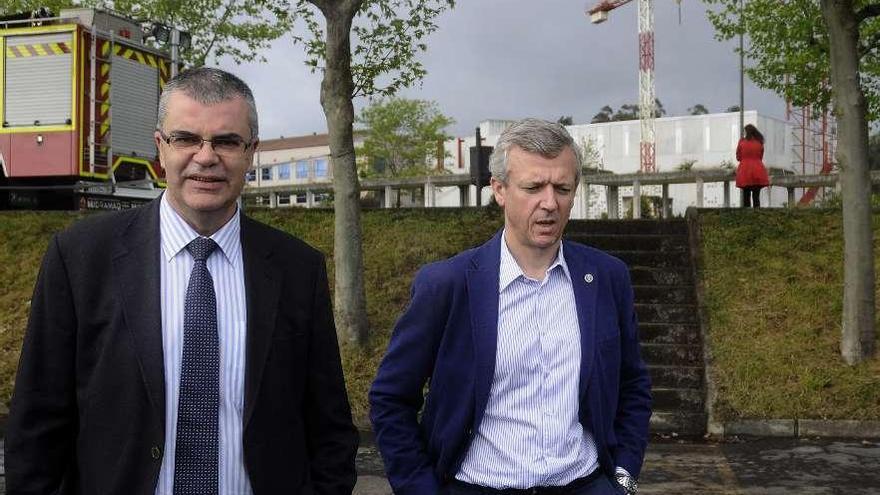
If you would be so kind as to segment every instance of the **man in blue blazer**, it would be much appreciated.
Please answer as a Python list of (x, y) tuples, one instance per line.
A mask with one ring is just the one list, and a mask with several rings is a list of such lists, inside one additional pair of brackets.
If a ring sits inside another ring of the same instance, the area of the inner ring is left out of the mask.
[(560, 240), (572, 208), (581, 168), (581, 154), (563, 126), (530, 118), (512, 125), (501, 135), (490, 160), (492, 194), (505, 213), (505, 228), (484, 245), (422, 268), (413, 282), (411, 302), (398, 322), (370, 392), (371, 418), (393, 491), (401, 495), (545, 493), (573, 495), (634, 494), (647, 443), (651, 410), (650, 379), (641, 356), (628, 268), (621, 261), (596, 249)]

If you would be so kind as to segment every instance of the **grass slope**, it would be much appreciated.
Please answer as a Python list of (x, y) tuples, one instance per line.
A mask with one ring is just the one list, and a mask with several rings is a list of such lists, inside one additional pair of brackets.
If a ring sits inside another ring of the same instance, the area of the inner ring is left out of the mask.
[[(710, 319), (710, 342), (714, 362), (713, 375), (718, 387), (717, 409), (723, 418), (825, 418), (880, 419), (880, 358), (858, 367), (847, 367), (839, 358), (842, 275), (842, 235), (839, 212), (766, 210), (762, 211), (711, 211), (702, 214), (704, 271)], [(354, 415), (359, 425), (366, 425), (366, 393), (385, 348), (392, 327), (408, 300), (410, 283), (417, 269), (425, 263), (444, 258), (486, 241), (502, 224), (498, 211), (466, 210), (366, 210), (363, 216), (368, 313), (373, 335), (365, 352), (343, 347), (343, 362)], [(80, 216), (68, 213), (0, 212), (0, 402), (7, 404), (10, 397), (32, 290), (40, 259), (52, 234)], [(333, 217), (330, 211), (293, 209), (252, 211), (254, 217), (300, 237), (327, 254), (332, 278)], [(880, 229), (880, 216), (876, 218), (875, 229)]]
[[(880, 357), (853, 368), (844, 364), (839, 352), (841, 330), (843, 261), (842, 228), (839, 210), (744, 210), (708, 211), (701, 214), (705, 283), (710, 324), (709, 337), (713, 364), (712, 372), (718, 391), (716, 406), (720, 418), (880, 419)], [(880, 216), (874, 215), (874, 230), (880, 232)], [(880, 254), (880, 246), (875, 242), (875, 260)]]
[[(417, 269), (425, 263), (449, 257), (463, 250), (484, 243), (501, 225), (502, 219), (499, 211), (481, 210), (406, 209), (402, 210), (368, 210), (363, 214), (363, 228), (368, 317), (373, 334), (365, 352), (347, 347), (342, 349), (343, 363), (354, 417), (361, 426), (367, 425), (367, 407), (366, 393), (384, 351), (394, 323), (408, 301), (410, 284)], [(21, 342), (26, 325), (31, 295), (42, 255), (52, 234), (68, 225), (81, 215), (55, 212), (1, 212), (0, 217), (0, 409), (9, 402), (20, 352)], [(333, 214), (327, 210), (284, 209), (280, 210), (255, 210), (248, 213), (257, 219), (298, 236), (327, 255), (330, 281), (333, 285)]]

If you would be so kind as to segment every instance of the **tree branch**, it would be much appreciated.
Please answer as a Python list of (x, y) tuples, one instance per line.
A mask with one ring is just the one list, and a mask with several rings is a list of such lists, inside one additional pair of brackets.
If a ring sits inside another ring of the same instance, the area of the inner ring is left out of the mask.
[[(212, 29), (213, 35), (211, 40), (206, 47), (204, 52), (200, 58), (200, 64), (198, 65), (203, 65), (208, 56), (213, 48), (214, 45), (217, 41), (219, 35), (217, 29)], [(234, 0), (230, 0), (230, 2), (226, 5), (226, 9), (220, 20), (216, 26), (220, 26), (226, 23), (231, 13), (234, 4)]]

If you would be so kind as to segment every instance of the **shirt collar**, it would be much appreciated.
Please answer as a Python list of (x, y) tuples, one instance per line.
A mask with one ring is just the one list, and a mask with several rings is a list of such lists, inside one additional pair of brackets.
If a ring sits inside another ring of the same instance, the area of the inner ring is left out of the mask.
[[(160, 231), (163, 256), (166, 262), (170, 261), (193, 240), (200, 236), (179, 214), (170, 204), (164, 192), (160, 201)], [(215, 241), (226, 259), (232, 266), (236, 267), (241, 249), (240, 234), (240, 216), (236, 207), (236, 213), (216, 232), (209, 237)]]
[[(511, 283), (520, 277), (526, 277), (523, 271), (516, 261), (509, 249), (506, 240), (506, 229), (503, 229), (501, 237), (501, 248), (499, 278), (499, 293), (504, 291)], [(571, 279), (568, 267), (564, 257), (564, 243), (560, 242), (559, 248), (555, 260), (551, 263), (546, 272), (549, 275), (557, 266), (561, 268), (566, 278)]]

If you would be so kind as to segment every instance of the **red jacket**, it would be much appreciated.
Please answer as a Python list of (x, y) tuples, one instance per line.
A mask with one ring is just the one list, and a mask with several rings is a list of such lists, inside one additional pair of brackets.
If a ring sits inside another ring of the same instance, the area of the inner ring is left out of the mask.
[(740, 188), (749, 187), (764, 187), (769, 185), (769, 179), (767, 171), (762, 161), (764, 151), (763, 144), (759, 141), (755, 140), (741, 139), (738, 144), (736, 152), (736, 158), (740, 162), (736, 172), (736, 186)]

